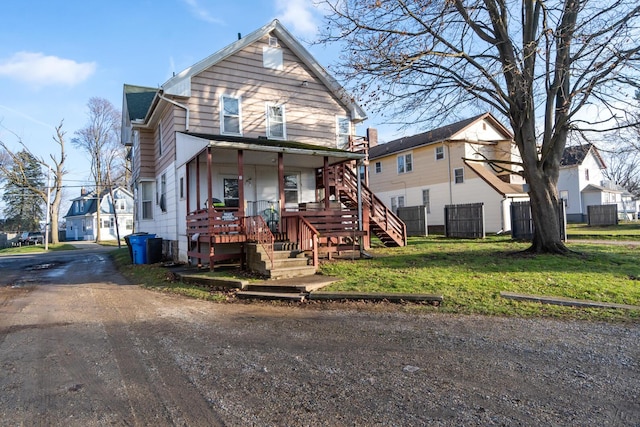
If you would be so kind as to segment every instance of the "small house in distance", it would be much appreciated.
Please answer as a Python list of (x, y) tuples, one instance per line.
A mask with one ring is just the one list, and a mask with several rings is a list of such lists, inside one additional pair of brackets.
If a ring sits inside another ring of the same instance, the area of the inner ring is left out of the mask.
[(512, 202), (529, 201), (528, 195), (524, 190), (524, 179), (518, 174), (513, 163), (519, 161), (519, 154), (511, 132), (488, 112), (420, 134), (398, 139), (369, 148), (369, 186), (394, 212), (400, 207), (425, 206), (427, 213), (427, 222), (430, 229), (442, 230), (444, 226), (444, 209), (446, 205), (483, 203), (486, 233), (511, 231), (510, 206)]
[[(113, 202), (109, 190), (102, 191), (98, 198), (96, 191), (88, 191), (83, 188), (79, 197), (73, 199), (70, 208), (65, 216), (66, 224), (66, 241), (95, 240), (97, 236), (97, 227), (101, 226), (100, 235), (100, 240), (115, 240), (133, 232), (133, 195), (126, 188), (116, 187), (113, 191)], [(98, 224), (97, 210), (99, 206), (100, 212), (100, 224)]]

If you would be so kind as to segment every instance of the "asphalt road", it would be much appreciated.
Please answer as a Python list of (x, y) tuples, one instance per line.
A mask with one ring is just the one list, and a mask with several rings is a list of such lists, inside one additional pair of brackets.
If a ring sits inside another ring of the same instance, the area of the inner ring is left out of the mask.
[(89, 248), (73, 252), (0, 257), (0, 425), (153, 426), (299, 426), (548, 425), (553, 426), (640, 425), (640, 325), (557, 321), (545, 319), (512, 319), (364, 310), (357, 306), (284, 306), (265, 303), (217, 304), (149, 291), (130, 284), (115, 271), (105, 251)]

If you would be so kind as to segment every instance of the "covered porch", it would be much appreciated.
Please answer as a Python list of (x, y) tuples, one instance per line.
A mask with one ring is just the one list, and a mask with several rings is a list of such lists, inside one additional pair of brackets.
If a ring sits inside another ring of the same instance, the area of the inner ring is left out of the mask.
[[(200, 266), (208, 265), (210, 269), (222, 261), (236, 261), (244, 267), (248, 259), (247, 248), (253, 247), (266, 257), (265, 263), (273, 265), (277, 249), (289, 249), (305, 255), (309, 266), (317, 267), (319, 258), (343, 250), (360, 250), (369, 247), (369, 239), (366, 208), (361, 202), (347, 205), (341, 201), (335, 185), (331, 181), (336, 167), (354, 169), (365, 157), (365, 153), (314, 146), (295, 142), (210, 135), (180, 134), (179, 144), (191, 148), (186, 152), (200, 148), (184, 162), (184, 175), (187, 251), (189, 262)], [(359, 186), (353, 199), (361, 200)]]

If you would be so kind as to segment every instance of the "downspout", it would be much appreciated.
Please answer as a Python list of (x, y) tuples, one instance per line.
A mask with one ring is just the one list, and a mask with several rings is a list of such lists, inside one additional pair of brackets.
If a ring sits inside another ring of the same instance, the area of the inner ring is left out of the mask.
[(184, 109), (186, 112), (185, 131), (189, 132), (189, 128), (190, 114), (189, 107), (183, 104), (181, 104), (173, 100), (166, 97), (160, 92), (158, 92), (158, 96), (159, 98), (168, 102), (174, 105)]
[(446, 146), (447, 150), (448, 175), (449, 193), (450, 199), (450, 203), (448, 204), (453, 204), (452, 195), (452, 186), (451, 165), (451, 156), (450, 147), (448, 143), (443, 142), (443, 146)]

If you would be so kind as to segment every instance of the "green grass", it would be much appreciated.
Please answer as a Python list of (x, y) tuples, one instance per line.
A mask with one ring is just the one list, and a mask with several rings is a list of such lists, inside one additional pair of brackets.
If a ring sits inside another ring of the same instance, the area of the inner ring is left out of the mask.
[(586, 224), (567, 224), (567, 231), (568, 239), (589, 239), (606, 240), (610, 239), (621, 240), (640, 240), (640, 222), (636, 221), (634, 222), (623, 222), (617, 225), (607, 226), (590, 226)]
[(492, 237), (481, 240), (466, 241), (430, 237), (410, 240), (409, 245), (401, 248), (377, 248), (370, 251), (374, 259), (323, 263), (322, 273), (343, 278), (338, 282), (322, 290), (330, 291), (441, 294), (445, 301), (438, 311), (456, 313), (527, 316), (553, 316), (598, 319), (640, 320), (640, 312), (631, 310), (581, 309), (512, 301), (500, 297), (500, 292), (505, 291), (546, 296), (555, 296), (634, 305), (640, 305), (640, 247), (575, 243), (570, 243), (570, 248), (578, 253), (567, 256), (540, 255), (534, 256), (521, 253), (529, 244), (510, 241), (509, 237)]
[[(13, 247), (0, 250), (0, 256), (5, 255), (25, 254), (32, 253), (37, 253), (45, 251), (44, 245), (28, 245), (30, 246)], [(56, 251), (77, 250), (74, 246), (64, 243), (60, 243), (56, 244), (52, 244), (48, 245), (49, 251)]]
[(110, 252), (120, 272), (124, 274), (131, 282), (149, 289), (183, 295), (193, 298), (221, 302), (226, 300), (226, 296), (222, 293), (212, 292), (206, 288), (197, 286), (174, 280), (168, 276), (168, 270), (158, 265), (132, 265), (127, 246)]

